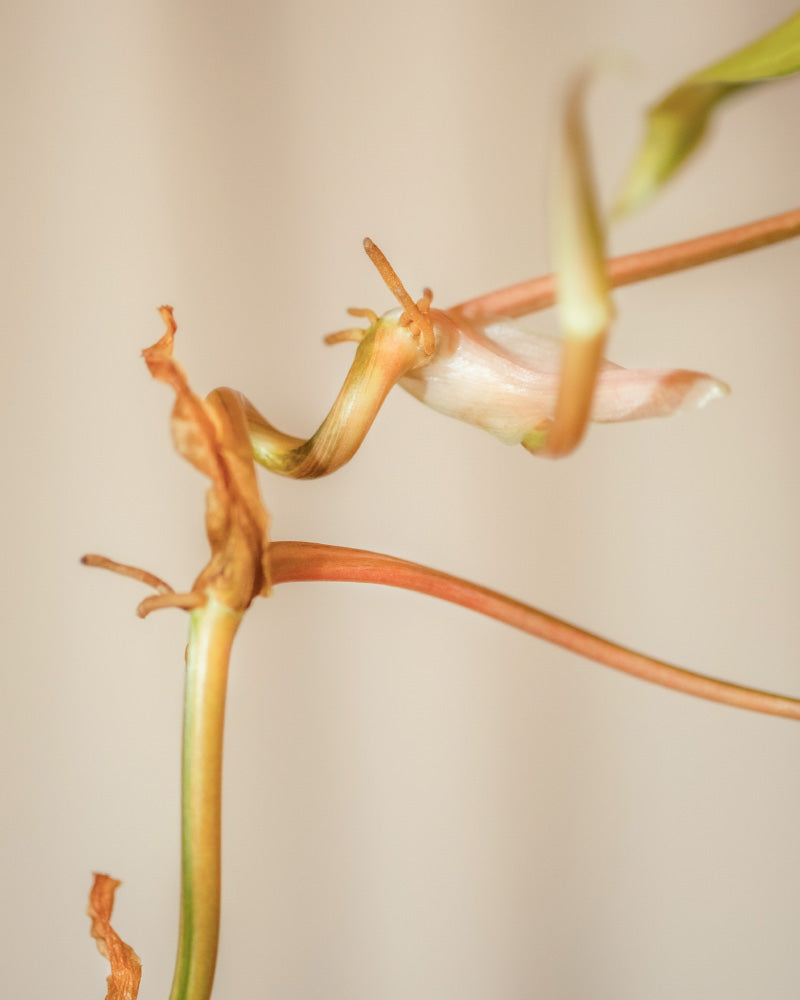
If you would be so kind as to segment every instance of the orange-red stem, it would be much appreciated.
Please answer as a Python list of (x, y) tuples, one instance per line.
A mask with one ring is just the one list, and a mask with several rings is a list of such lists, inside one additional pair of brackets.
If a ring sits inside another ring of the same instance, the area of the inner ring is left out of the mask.
[(383, 584), (416, 591), (443, 599), (481, 613), (600, 663), (644, 680), (694, 696), (753, 711), (800, 720), (800, 700), (728, 683), (657, 660), (616, 644), (500, 593), (424, 566), (378, 553), (321, 544), (285, 541), (272, 543), (270, 549), (273, 584), (302, 581), (344, 581)]
[[(607, 264), (610, 283), (616, 287), (665, 275), (777, 243), (800, 235), (800, 208), (791, 211), (690, 240), (610, 259)], [(552, 306), (556, 298), (555, 275), (549, 274), (471, 299), (447, 310), (451, 314), (475, 321), (501, 316), (511, 318), (525, 315)]]

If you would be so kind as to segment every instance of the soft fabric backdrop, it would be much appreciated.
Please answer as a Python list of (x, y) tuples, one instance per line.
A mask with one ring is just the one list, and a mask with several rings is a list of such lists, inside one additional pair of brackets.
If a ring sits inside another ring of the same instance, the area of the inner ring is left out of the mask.
[[(150, 381), (138, 352), (161, 334), (156, 306), (173, 303), (180, 327), (177, 351), (198, 390), (235, 385), (289, 433), (310, 433), (326, 410), (349, 363), (353, 347), (324, 348), (320, 336), (346, 324), (345, 307), (392, 305), (359, 244), (371, 234), (414, 292), (429, 283), (443, 306), (547, 269), (546, 182), (559, 96), (570, 72), (594, 55), (635, 56), (632, 70), (599, 79), (590, 106), (601, 183), (607, 200), (638, 136), (641, 109), (676, 79), (789, 15), (788, 0), (484, 2), (257, 3), (35, 2), (4, 5), (2, 37), (4, 568), (1, 880), (4, 994), (18, 999), (102, 997), (107, 970), (89, 937), (84, 908), (93, 868), (123, 879), (115, 923), (144, 959), (143, 997), (167, 996), (177, 933), (179, 740), (185, 616), (173, 611), (136, 620), (141, 587), (77, 565), (89, 549), (140, 564), (184, 587), (205, 560), (201, 478), (172, 453), (168, 435), (169, 392)], [(796, 997), (800, 883), (797, 725), (675, 696), (584, 662), (459, 610), (402, 592), (321, 584), (287, 586), (253, 608), (234, 653), (226, 753), (223, 922), (217, 996), (293, 1000), (708, 998)], [(623, 364), (707, 369), (731, 382), (735, 395), (695, 417), (594, 430), (575, 458), (553, 465), (429, 412), (398, 389), (354, 462), (329, 480), (298, 483), (261, 477), (276, 536), (381, 549), (477, 579), (647, 652), (740, 682), (798, 694), (799, 428), (798, 246), (791, 245), (622, 292), (610, 354)], [(612, 233), (615, 253), (663, 243), (784, 210), (797, 204), (797, 81), (731, 103), (705, 152), (653, 207)]]

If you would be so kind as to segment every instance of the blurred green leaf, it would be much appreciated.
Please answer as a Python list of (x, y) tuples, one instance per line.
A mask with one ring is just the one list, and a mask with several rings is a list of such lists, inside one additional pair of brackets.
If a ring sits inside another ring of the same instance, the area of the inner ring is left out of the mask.
[(739, 90), (766, 81), (782, 77), (800, 70), (800, 12), (764, 36), (719, 62), (689, 77), (649, 111), (644, 138), (615, 207), (616, 215), (627, 214), (647, 202), (685, 160), (704, 136), (711, 114), (722, 101)]

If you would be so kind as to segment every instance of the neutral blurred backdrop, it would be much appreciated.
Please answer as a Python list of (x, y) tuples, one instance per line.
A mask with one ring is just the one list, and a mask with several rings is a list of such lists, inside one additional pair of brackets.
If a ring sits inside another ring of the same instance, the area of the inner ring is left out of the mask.
[[(2, 6), (3, 542), (4, 566), (0, 840), (2, 985), (9, 998), (103, 997), (107, 968), (91, 941), (84, 913), (92, 869), (122, 878), (115, 924), (144, 960), (143, 998), (167, 996), (177, 935), (179, 749), (185, 616), (172, 610), (138, 621), (139, 585), (78, 566), (85, 550), (137, 563), (186, 588), (205, 560), (202, 478), (173, 454), (168, 435), (169, 391), (150, 381), (138, 352), (161, 334), (156, 306), (171, 302), (180, 326), (177, 352), (198, 390), (234, 385), (290, 434), (310, 434), (326, 411), (352, 358), (352, 345), (325, 349), (321, 336), (346, 324), (346, 306), (392, 306), (359, 241), (372, 235), (414, 292), (430, 283), (440, 307), (547, 270), (547, 177), (560, 93), (571, 72), (596, 55), (631, 58), (628, 71), (598, 79), (589, 107), (603, 198), (608, 202), (639, 134), (642, 109), (680, 76), (741, 44), (792, 13), (789, 0), (614, 0), (284, 3), (29, 2)], [(339, 1000), (796, 997), (800, 896), (798, 726), (674, 695), (593, 665), (458, 609), (414, 595), (354, 585), (288, 585), (251, 610), (234, 653), (225, 758), (224, 905), (217, 997)], [(429, 411), (396, 389), (355, 461), (329, 480), (297, 483), (262, 475), (274, 535), (384, 550), (477, 580), (654, 655), (742, 683), (800, 694), (800, 551), (798, 246), (788, 245), (621, 292), (610, 355), (624, 365), (694, 367), (727, 379), (734, 395), (700, 414), (647, 424), (595, 428), (574, 458), (551, 464)], [(790, 208), (797, 204), (799, 82), (789, 81), (731, 103), (702, 154), (653, 207), (611, 233), (614, 253), (681, 239)]]

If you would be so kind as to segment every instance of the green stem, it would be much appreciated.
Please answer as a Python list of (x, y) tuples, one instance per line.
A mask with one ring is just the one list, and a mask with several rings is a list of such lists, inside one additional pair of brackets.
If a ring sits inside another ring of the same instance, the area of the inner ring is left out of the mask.
[(219, 934), (220, 894), (221, 784), (224, 718), (230, 648), (242, 616), (209, 596), (206, 604), (192, 612), (187, 657), (184, 712), (182, 779), (182, 882), (179, 944), (170, 1000), (209, 1000), (213, 983)]

